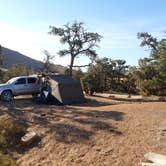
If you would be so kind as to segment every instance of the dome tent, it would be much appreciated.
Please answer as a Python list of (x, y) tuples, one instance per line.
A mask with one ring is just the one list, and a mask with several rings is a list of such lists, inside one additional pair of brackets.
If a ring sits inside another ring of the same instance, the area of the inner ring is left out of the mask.
[(49, 80), (51, 84), (52, 92), (53, 97), (61, 103), (64, 104), (75, 104), (84, 103), (85, 101), (85, 100), (81, 86), (79, 81), (77, 81), (73, 79), (69, 76), (65, 75), (48, 75), (48, 76), (50, 80)]

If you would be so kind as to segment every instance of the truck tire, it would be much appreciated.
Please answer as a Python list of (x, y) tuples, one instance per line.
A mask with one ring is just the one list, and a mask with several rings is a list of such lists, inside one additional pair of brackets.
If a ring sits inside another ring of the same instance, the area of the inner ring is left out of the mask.
[(13, 99), (13, 95), (11, 91), (10, 90), (7, 90), (3, 91), (1, 95), (1, 99), (4, 101), (11, 101)]
[(38, 93), (34, 93), (33, 92), (32, 97), (36, 97), (40, 94)]

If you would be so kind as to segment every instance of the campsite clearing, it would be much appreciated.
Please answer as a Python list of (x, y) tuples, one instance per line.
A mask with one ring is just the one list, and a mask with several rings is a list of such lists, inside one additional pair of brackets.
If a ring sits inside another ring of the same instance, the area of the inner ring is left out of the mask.
[(40, 135), (41, 139), (39, 143), (27, 149), (22, 149), (18, 148), (13, 154), (20, 166), (28, 166), (32, 165), (37, 166), (41, 165), (44, 166), (65, 166), (69, 165), (74, 166), (85, 166), (89, 165), (102, 166), (104, 165), (109, 166), (135, 166), (140, 164), (144, 159), (144, 153), (153, 152), (166, 155), (166, 143), (161, 141), (164, 139), (162, 134), (162, 139), (160, 139), (161, 127), (166, 126), (166, 102), (153, 102), (123, 101), (108, 99), (97, 97), (88, 97), (88, 102), (80, 105), (63, 106), (45, 105), (39, 105), (32, 103), (31, 98), (26, 96), (26, 98), (18, 97), (11, 103), (6, 103), (0, 102), (0, 116), (7, 114), (16, 119), (25, 123), (28, 127), (28, 131), (35, 131)]

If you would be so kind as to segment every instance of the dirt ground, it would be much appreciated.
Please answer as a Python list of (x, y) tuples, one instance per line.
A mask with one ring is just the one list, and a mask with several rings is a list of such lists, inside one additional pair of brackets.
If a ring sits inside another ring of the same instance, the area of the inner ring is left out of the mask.
[(40, 135), (41, 140), (29, 148), (16, 150), (13, 154), (17, 161), (18, 165), (23, 166), (93, 166), (135, 166), (140, 165), (140, 162), (144, 160), (143, 155), (148, 152), (153, 152), (166, 155), (166, 139), (165, 135), (166, 127), (166, 102), (147, 102), (131, 100), (129, 101), (125, 100), (125, 101), (106, 99), (99, 97), (94, 97), (88, 98), (87, 103), (80, 105), (65, 106), (43, 105), (39, 105), (32, 103), (31, 98), (17, 98), (11, 103), (6, 103), (0, 102), (0, 116), (7, 113), (14, 118), (24, 123), (28, 127), (28, 131), (35, 131)]

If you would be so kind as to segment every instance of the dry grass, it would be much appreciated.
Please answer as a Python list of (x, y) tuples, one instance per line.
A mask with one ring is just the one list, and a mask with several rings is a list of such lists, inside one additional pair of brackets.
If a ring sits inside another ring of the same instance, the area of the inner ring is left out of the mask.
[(9, 156), (8, 155), (4, 155), (4, 154), (0, 152), (0, 165), (3, 166), (17, 166), (16, 162)]
[(123, 166), (130, 166), (138, 165), (143, 158), (143, 155), (147, 152), (152, 151), (157, 153), (166, 154), (166, 144), (161, 143), (159, 140), (159, 128), (164, 121), (166, 122), (166, 103), (162, 102), (141, 102), (136, 101), (132, 102), (126, 101), (111, 100), (95, 97), (90, 97), (88, 102), (82, 105), (68, 106), (57, 107), (53, 105), (37, 105), (32, 103), (30, 98), (18, 98), (12, 103), (8, 104), (4, 103), (0, 103), (0, 115), (8, 114), (16, 120), (18, 120), (28, 126), (28, 131), (37, 131), (41, 138), (41, 142), (30, 148), (17, 151), (17, 163), (22, 166), (28, 166), (32, 165), (37, 166), (41, 165), (44, 166), (65, 166), (72, 165), (70, 166), (78, 165), (82, 166), (86, 165), (104, 166), (102, 165)]
[(17, 149), (18, 144), (20, 141), (21, 136), (25, 133), (25, 126), (18, 124), (18, 122), (13, 120), (11, 117), (5, 114), (5, 115), (0, 116), (0, 165), (3, 166), (16, 166), (16, 162), (14, 161), (12, 157), (11, 152), (12, 151), (16, 149)]

